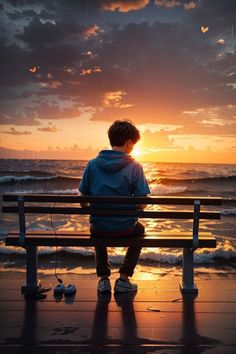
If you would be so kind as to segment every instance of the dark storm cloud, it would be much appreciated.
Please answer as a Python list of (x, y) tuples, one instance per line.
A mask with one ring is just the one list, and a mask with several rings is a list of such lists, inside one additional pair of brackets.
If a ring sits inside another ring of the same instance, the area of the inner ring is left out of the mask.
[(35, 17), (28, 25), (24, 27), (24, 31), (22, 34), (16, 35), (16, 37), (21, 39), (28, 43), (32, 46), (36, 46), (53, 42), (63, 39), (64, 32), (62, 27), (56, 25), (49, 22), (47, 22), (43, 24), (39, 19)]
[(203, 23), (205, 22), (210, 24), (214, 24), (218, 25), (219, 23), (227, 25), (229, 23), (235, 24), (236, 22), (236, 1), (234, 0), (203, 0), (199, 1), (196, 8), (192, 13), (192, 14), (198, 21)]
[(35, 5), (39, 5), (44, 6), (50, 10), (56, 11), (60, 7), (65, 9), (67, 8), (73, 11), (81, 11), (85, 13), (99, 11), (113, 11), (118, 10), (116, 11), (126, 12), (134, 10), (138, 10), (144, 8), (149, 2), (149, 0), (86, 0), (88, 1), (82, 0), (49, 0), (51, 1), (45, 0), (41, 0), (40, 2), (37, 0), (31, 0), (30, 2), (27, 0), (8, 0), (7, 2), (13, 6), (17, 8), (24, 6), (31, 5), (31, 6)]
[[(181, 23), (142, 22), (123, 25), (119, 23), (106, 24), (106, 12), (116, 10), (125, 12), (131, 10), (145, 9), (146, 1), (64, 1), (9, 1), (15, 8), (8, 11), (9, 20), (14, 17), (20, 21), (19, 33), (14, 32), (17, 43), (10, 44), (2, 42), (1, 55), (1, 67), (5, 69), (0, 77), (1, 85), (4, 89), (5, 98), (13, 98), (16, 112), (6, 109), (3, 116), (3, 124), (9, 124), (9, 119), (18, 125), (32, 121), (32, 125), (39, 124), (37, 119), (59, 119), (76, 117), (80, 106), (90, 107), (96, 120), (112, 120), (116, 118), (130, 118), (140, 122), (156, 122), (172, 124), (178, 116), (180, 124), (187, 124), (189, 118), (181, 115), (183, 111), (212, 106), (233, 104), (235, 97), (235, 90), (229, 85), (235, 77), (235, 53), (226, 53), (223, 46), (215, 45), (211, 26), (208, 34), (202, 34), (199, 29), (200, 25), (211, 25), (213, 19), (219, 23), (224, 20), (226, 25), (230, 24), (236, 1), (202, 1), (188, 11), (183, 7), (191, 1), (172, 1), (176, 8), (181, 8), (185, 15), (185, 21)], [(104, 32), (95, 32), (90, 36), (84, 34), (95, 26), (101, 16), (98, 11), (103, 11)], [(71, 109), (63, 110), (60, 106), (60, 100), (71, 100), (72, 104)], [(108, 101), (105, 105), (106, 97), (110, 92), (117, 96), (119, 101)], [(46, 101), (49, 95), (61, 98), (57, 104)], [(40, 103), (30, 103), (30, 94), (37, 94)], [(16, 87), (25, 88), (19, 92), (17, 97), (21, 98), (16, 101)], [(35, 74), (28, 71), (32, 67), (40, 67)], [(176, 11), (174, 6), (166, 11)], [(154, 6), (154, 10), (160, 11), (159, 6)], [(198, 116), (196, 124), (201, 120)], [(37, 11), (34, 5), (38, 4)], [(28, 21), (21, 22), (24, 18)]]
[(17, 109), (11, 105), (6, 106), (5, 112), (0, 112), (0, 123), (3, 125), (12, 125), (33, 126), (37, 126), (41, 125), (40, 120), (51, 120), (70, 119), (77, 118), (81, 115), (77, 105), (62, 108), (52, 102), (47, 102), (41, 101), (39, 102), (31, 102), (31, 105), (27, 106), (22, 103)]
[(33, 47), (37, 47), (47, 45), (48, 43), (52, 43), (60, 41), (70, 40), (72, 34), (79, 35), (83, 35), (89, 27), (84, 26), (73, 22), (65, 22), (59, 21), (55, 23), (49, 23), (51, 22), (42, 23), (36, 16), (28, 25), (24, 27), (24, 30), (22, 34), (16, 35), (16, 37), (22, 39)]

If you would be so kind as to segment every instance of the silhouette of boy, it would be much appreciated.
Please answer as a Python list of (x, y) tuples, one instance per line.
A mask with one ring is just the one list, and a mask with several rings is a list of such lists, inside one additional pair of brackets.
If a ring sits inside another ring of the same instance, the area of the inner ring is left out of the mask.
[[(95, 159), (90, 160), (84, 172), (79, 188), (80, 194), (85, 195), (132, 196), (145, 196), (150, 193), (150, 190), (143, 171), (142, 165), (133, 158), (130, 154), (140, 138), (139, 130), (135, 127), (131, 121), (126, 121), (116, 120), (110, 127), (108, 131), (108, 136), (112, 150), (102, 150)], [(94, 237), (122, 237), (142, 235), (145, 230), (143, 225), (139, 222), (137, 217), (109, 217), (90, 216), (91, 232)], [(137, 290), (137, 284), (132, 283), (129, 279), (133, 274), (136, 265), (141, 251), (141, 247), (129, 247), (122, 263), (119, 269), (120, 277), (116, 280), (114, 290), (116, 292), (128, 292)], [(109, 278), (110, 274), (110, 266), (106, 247), (100, 246), (96, 246), (95, 251), (96, 269), (98, 277), (100, 277), (97, 288), (99, 292), (104, 293), (111, 292), (111, 286)], [(137, 208), (137, 206), (126, 206), (126, 208)], [(146, 205), (140, 205), (138, 207), (143, 209)]]

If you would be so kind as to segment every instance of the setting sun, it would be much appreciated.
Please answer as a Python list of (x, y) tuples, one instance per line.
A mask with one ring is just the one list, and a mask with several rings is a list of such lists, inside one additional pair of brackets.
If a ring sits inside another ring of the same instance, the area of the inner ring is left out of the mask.
[(140, 149), (138, 147), (134, 147), (133, 152), (132, 150), (132, 155), (135, 157), (139, 157), (140, 155)]

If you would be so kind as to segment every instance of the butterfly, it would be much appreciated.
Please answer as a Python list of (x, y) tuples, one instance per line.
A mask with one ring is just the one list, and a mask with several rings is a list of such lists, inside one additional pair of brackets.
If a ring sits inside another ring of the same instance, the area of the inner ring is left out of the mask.
[(209, 29), (209, 27), (200, 26), (202, 27), (200, 29), (202, 33), (206, 33)]
[(225, 43), (224, 38), (223, 40), (222, 38), (218, 40), (217, 43), (223, 45)]
[(38, 67), (34, 67), (36, 66), (29, 68), (28, 71), (32, 73), (36, 73), (36, 71), (40, 68)]

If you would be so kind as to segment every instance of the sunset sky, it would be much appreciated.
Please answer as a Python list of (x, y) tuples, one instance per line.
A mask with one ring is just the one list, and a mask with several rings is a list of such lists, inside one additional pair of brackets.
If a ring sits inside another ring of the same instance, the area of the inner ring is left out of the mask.
[(115, 119), (131, 119), (141, 131), (142, 138), (135, 152), (137, 159), (146, 161), (236, 163), (236, 0), (230, 0), (90, 0), (12, 0), (0, 1), (0, 59), (1, 63), (0, 86), (0, 158), (36, 158), (89, 159), (97, 155), (98, 151), (109, 146), (106, 130)]

